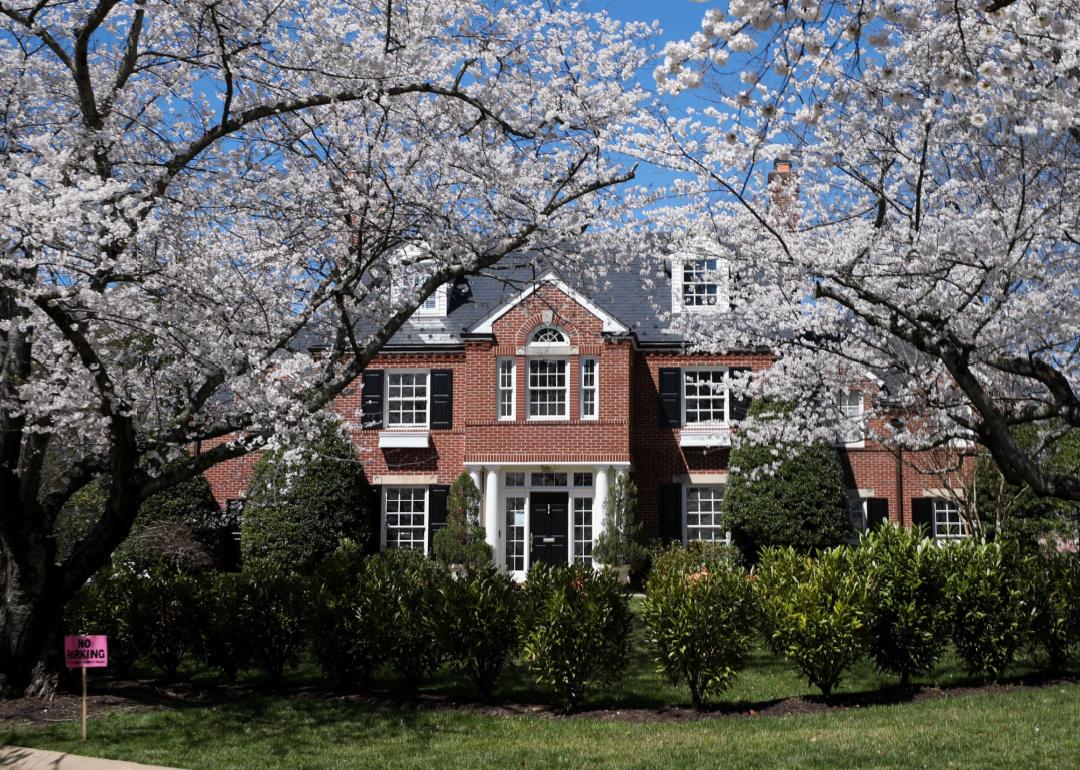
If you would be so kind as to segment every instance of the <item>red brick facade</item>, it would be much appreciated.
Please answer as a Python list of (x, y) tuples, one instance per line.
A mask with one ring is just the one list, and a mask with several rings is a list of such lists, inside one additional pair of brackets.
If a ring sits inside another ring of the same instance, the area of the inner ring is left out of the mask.
[[(361, 419), (362, 385), (359, 379), (336, 400), (334, 408), (344, 420), (371, 483), (447, 485), (465, 469), (473, 470), (477, 479), (490, 468), (538, 469), (545, 466), (567, 469), (632, 468), (639, 491), (639, 509), (648, 529), (660, 533), (660, 487), (673, 484), (723, 484), (728, 464), (729, 449), (680, 447), (680, 428), (662, 425), (660, 410), (660, 369), (667, 367), (743, 367), (758, 371), (769, 368), (768, 354), (688, 355), (676, 347), (642, 346), (633, 335), (604, 333), (603, 320), (554, 284), (545, 284), (492, 322), (490, 334), (466, 335), (460, 345), (420, 352), (388, 349), (369, 365), (368, 370), (445, 370), (452, 373), (451, 428), (427, 430), (427, 448), (380, 448), (380, 427), (366, 427)], [(944, 485), (939, 475), (919, 472), (911, 456), (899, 457), (896, 451), (868, 440), (865, 447), (847, 449), (842, 453), (848, 487), (862, 497), (886, 499), (889, 519), (910, 524), (913, 498), (929, 497)], [(547, 421), (527, 420), (527, 345), (536, 328), (549, 326), (563, 330), (570, 344), (562, 351), (568, 379), (568, 419)], [(206, 473), (219, 502), (241, 497), (256, 461), (250, 457), (221, 464)], [(581, 419), (581, 359), (588, 357), (598, 361), (599, 415), (594, 419)], [(498, 359), (515, 361), (514, 420), (499, 419), (496, 382)]]

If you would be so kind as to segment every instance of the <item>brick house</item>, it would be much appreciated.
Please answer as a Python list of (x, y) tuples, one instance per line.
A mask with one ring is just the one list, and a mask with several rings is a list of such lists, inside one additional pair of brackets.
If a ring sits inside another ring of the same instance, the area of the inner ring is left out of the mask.
[[(500, 567), (522, 578), (534, 562), (591, 561), (591, 547), (603, 523), (603, 504), (616, 475), (632, 470), (639, 490), (639, 512), (653, 535), (674, 540), (725, 538), (718, 517), (727, 479), (731, 434), (748, 407), (722, 386), (730, 372), (767, 369), (773, 359), (766, 350), (710, 355), (688, 353), (682, 340), (668, 331), (667, 314), (714, 309), (726, 293), (718, 260), (676, 256), (646, 290), (640, 271), (611, 272), (593, 286), (573, 285), (554, 271), (512, 269), (490, 276), (463, 279), (436, 292), (333, 405), (344, 421), (377, 499), (377, 546), (430, 549), (433, 533), (445, 522), (447, 493), (451, 481), (466, 469), (483, 493), (482, 519)], [(956, 505), (941, 493), (941, 476), (918, 471), (910, 458), (870, 440), (862, 426), (879, 418), (869, 414), (880, 380), (842, 397), (843, 410), (856, 425), (841, 448), (854, 523), (859, 529), (884, 519), (924, 525), (939, 538), (964, 532)], [(220, 505), (235, 506), (249, 482), (255, 458), (245, 457), (218, 465), (207, 474)], [(309, 349), (319, 350), (319, 340), (308, 340)]]

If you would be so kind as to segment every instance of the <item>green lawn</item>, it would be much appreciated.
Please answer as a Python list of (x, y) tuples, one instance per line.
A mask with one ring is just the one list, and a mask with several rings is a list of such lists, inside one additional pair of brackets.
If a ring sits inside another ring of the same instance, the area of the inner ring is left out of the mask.
[[(722, 716), (649, 722), (625, 721), (615, 714), (560, 717), (538, 708), (548, 700), (521, 669), (512, 669), (494, 700), (520, 706), (521, 715), (491, 715), (450, 707), (412, 707), (390, 695), (381, 705), (314, 694), (312, 669), (296, 671), (290, 681), (302, 694), (276, 695), (256, 689), (229, 700), (219, 696), (214, 705), (191, 705), (103, 715), (91, 721), (89, 742), (79, 742), (77, 722), (0, 730), (2, 742), (202, 770), (380, 768), (686, 767), (913, 768), (967, 767), (1054, 768), (1080, 767), (1080, 683), (969, 693), (951, 686), (970, 684), (951, 656), (921, 685), (946, 687), (945, 696), (911, 703), (889, 689), (895, 683), (864, 662), (849, 674), (838, 691), (836, 703), (857, 703), (876, 690), (896, 703), (784, 716)], [(656, 674), (638, 630), (627, 675), (619, 682), (594, 691), (584, 709), (640, 709), (639, 716), (690, 703), (684, 688), (670, 686)], [(796, 696), (814, 699), (814, 691), (781, 661), (759, 648), (734, 688), (716, 703), (717, 712), (767, 710), (779, 700)], [(454, 697), (470, 697), (468, 687), (454, 674), (443, 671), (426, 692)], [(1034, 670), (1023, 663), (1012, 672), (1019, 678)], [(212, 685), (205, 672), (191, 672), (201, 684)], [(383, 678), (379, 687), (393, 691), (396, 682)]]

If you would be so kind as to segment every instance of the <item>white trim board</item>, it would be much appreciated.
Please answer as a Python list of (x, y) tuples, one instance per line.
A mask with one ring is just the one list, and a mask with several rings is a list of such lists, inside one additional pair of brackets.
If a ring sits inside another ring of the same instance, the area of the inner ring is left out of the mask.
[(494, 322), (529, 297), (543, 284), (552, 284), (593, 315), (602, 321), (602, 331), (608, 333), (628, 333), (628, 328), (585, 296), (572, 288), (554, 272), (549, 272), (534, 282), (515, 297), (494, 310), (482, 319), (469, 330), (472, 333), (492, 333)]

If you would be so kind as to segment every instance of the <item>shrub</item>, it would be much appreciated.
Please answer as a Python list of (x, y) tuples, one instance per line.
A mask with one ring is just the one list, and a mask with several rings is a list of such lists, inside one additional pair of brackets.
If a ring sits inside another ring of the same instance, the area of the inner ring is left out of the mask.
[(645, 542), (644, 528), (637, 511), (637, 487), (629, 473), (617, 474), (616, 481), (606, 499), (604, 506), (604, 527), (596, 541), (592, 553), (597, 562), (609, 566), (629, 566), (632, 572), (641, 572), (647, 563), (649, 555)]
[(199, 603), (197, 614), (199, 627), (198, 641), (199, 647), (198, 652), (203, 662), (212, 667), (218, 668), (231, 683), (235, 681), (239, 672), (250, 665), (249, 647), (251, 642), (250, 633), (259, 633), (258, 629), (247, 629), (243, 621), (246, 614), (244, 609), (245, 591), (244, 576), (237, 573), (206, 573), (200, 582)]
[(689, 688), (695, 708), (700, 708), (706, 698), (727, 688), (735, 677), (753, 638), (757, 616), (753, 590), (745, 571), (724, 550), (691, 544), (690, 547), (673, 546), (662, 552), (654, 560), (642, 612), (659, 666), (672, 682), (684, 681)]
[(444, 581), (448, 579), (444, 571), (418, 551), (391, 549), (370, 557), (364, 564), (364, 584), (372, 599), (370, 621), (377, 630), (377, 642), (385, 651), (385, 658), (414, 690), (437, 668), (442, 659), (437, 612), (439, 593)]
[(856, 557), (863, 566), (868, 580), (866, 595), (866, 633), (869, 650), (879, 670), (889, 671), (899, 675), (903, 685), (907, 685), (912, 675), (931, 670), (941, 654), (948, 640), (949, 616), (945, 588), (946, 578), (941, 550), (930, 540), (919, 537), (919, 533), (886, 524), (862, 538)]
[(374, 593), (361, 549), (354, 541), (346, 540), (318, 568), (313, 583), (309, 631), (314, 654), (324, 674), (339, 689), (363, 688), (368, 684), (372, 673), (386, 652), (383, 626), (383, 615), (378, 612), (382, 599)]
[(1046, 651), (1052, 669), (1059, 670), (1066, 661), (1072, 649), (1080, 639), (1080, 556), (1074, 553), (1061, 552), (1055, 548), (1046, 550), (1030, 562), (1028, 589), (1028, 598), (1032, 607), (1032, 629), (1034, 641)]
[[(808, 447), (769, 447), (742, 441), (731, 450), (730, 463), (733, 469), (723, 503), (723, 519), (739, 548), (753, 561), (764, 547), (791, 547), (803, 554), (844, 543), (852, 533), (845, 483), (838, 453), (834, 447), (819, 444)], [(750, 412), (756, 417), (767, 414), (771, 407), (762, 401), (755, 401)]]
[(291, 467), (281, 453), (268, 453), (261, 458), (256, 468), (244, 510), (241, 543), (245, 561), (266, 559), (284, 570), (310, 575), (318, 563), (336, 549), (341, 539), (347, 537), (362, 542), (367, 542), (369, 495), (362, 468), (348, 439), (335, 427), (327, 427), (313, 443), (302, 462)]
[(141, 572), (134, 581), (124, 583), (134, 590), (129, 605), (131, 635), (141, 655), (163, 670), (169, 679), (174, 679), (184, 658), (195, 649), (198, 636), (196, 613), (199, 604), (198, 585), (194, 577), (171, 564), (161, 563), (148, 568)]
[(468, 570), (485, 568), (492, 563), (492, 553), (490, 545), (485, 542), (485, 531), (479, 522), (481, 499), (480, 492), (467, 472), (462, 472), (454, 481), (449, 491), (447, 502), (447, 525), (436, 533), (433, 540), (433, 551), (437, 560), (444, 565), (462, 565)]
[(65, 608), (65, 626), (69, 634), (98, 634), (107, 635), (109, 640), (109, 668), (120, 676), (126, 675), (138, 659), (140, 648), (133, 624), (132, 604), (136, 599), (136, 585), (140, 575), (130, 563), (115, 563), (105, 567), (81, 588)]
[(855, 569), (849, 549), (841, 547), (824, 551), (815, 559), (802, 555), (789, 547), (765, 549), (762, 553), (755, 584), (762, 612), (764, 629), (773, 650), (793, 663), (826, 697), (830, 696), (845, 670), (863, 654), (863, 622), (864, 582)]
[(270, 676), (275, 683), (280, 682), (286, 665), (296, 665), (303, 642), (304, 615), (308, 604), (308, 596), (303, 578), (295, 573), (283, 570), (268, 562), (262, 561), (246, 564), (242, 572), (239, 586), (241, 603), (241, 612), (238, 621), (247, 634), (252, 665)]
[(626, 658), (631, 618), (628, 601), (613, 573), (596, 571), (580, 565), (548, 567), (541, 564), (531, 569), (525, 588), (520, 624), (526, 661), (537, 682), (552, 687), (563, 708), (574, 709), (581, 701), (588, 686), (613, 677), (622, 670)]
[(1032, 619), (1030, 600), (1025, 591), (1025, 575), (1031, 568), (1031, 557), (1023, 554), (1019, 545), (1014, 542), (978, 544), (970, 540), (949, 545), (947, 554), (948, 576), (947, 583), (953, 640), (958, 653), (971, 673), (1000, 678), (1022, 644)]
[(462, 670), (482, 695), (487, 697), (505, 666), (516, 654), (519, 644), (518, 630), (516, 626), (519, 589), (511, 578), (489, 567), (473, 570), (461, 578), (443, 581), (439, 597), (439, 627), (443, 647), (453, 664)]

